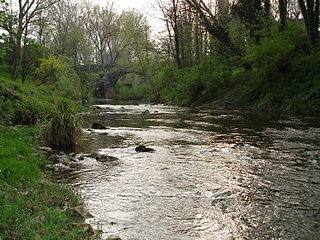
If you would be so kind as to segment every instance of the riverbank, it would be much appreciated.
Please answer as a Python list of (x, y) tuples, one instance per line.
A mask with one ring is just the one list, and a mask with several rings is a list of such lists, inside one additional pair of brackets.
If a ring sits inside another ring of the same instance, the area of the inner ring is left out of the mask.
[[(197, 63), (179, 68), (172, 63), (165, 63), (155, 69), (146, 77), (149, 81), (147, 98), (152, 102), (159, 102), (174, 105), (197, 107), (205, 104), (204, 108), (227, 109), (245, 109), (296, 114), (320, 114), (320, 94), (319, 67), (320, 52), (318, 48), (308, 48), (305, 30), (301, 25), (291, 21), (284, 31), (280, 31), (277, 24), (272, 25), (270, 29), (261, 36), (259, 43), (249, 41), (241, 55), (213, 54), (206, 55)], [(136, 93), (140, 86), (136, 86), (136, 91), (130, 91)], [(124, 87), (117, 89), (126, 92)]]
[(45, 154), (35, 150), (33, 146), (35, 135), (35, 128), (22, 126), (18, 127), (8, 127), (0, 126), (0, 189), (0, 239), (91, 239), (94, 233), (91, 227), (83, 223), (84, 219), (72, 209), (82, 204), (81, 201), (72, 190), (63, 185), (54, 183), (44, 169), (47, 160)]
[(84, 218), (77, 209), (82, 205), (81, 199), (77, 196), (73, 190), (61, 184), (57, 184), (45, 167), (49, 162), (50, 153), (39, 150), (35, 144), (40, 142), (37, 136), (37, 128), (56, 108), (59, 103), (66, 102), (76, 105), (75, 101), (61, 96), (49, 86), (36, 87), (35, 82), (27, 82), (22, 84), (20, 79), (14, 82), (10, 80), (9, 75), (2, 67), (0, 73), (0, 239), (66, 239), (70, 240), (83, 239), (97, 239), (98, 233), (94, 232), (90, 225), (84, 223)]

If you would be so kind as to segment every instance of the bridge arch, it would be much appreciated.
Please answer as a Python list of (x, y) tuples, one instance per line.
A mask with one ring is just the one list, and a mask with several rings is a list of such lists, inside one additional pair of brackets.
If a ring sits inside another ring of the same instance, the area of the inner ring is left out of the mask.
[(132, 73), (137, 75), (144, 76), (144, 74), (143, 73), (129, 70), (117, 70), (119, 71), (115, 71), (104, 74), (101, 77), (102, 81), (98, 88), (98, 93), (99, 97), (110, 98), (112, 97), (113, 89), (116, 83), (124, 76)]

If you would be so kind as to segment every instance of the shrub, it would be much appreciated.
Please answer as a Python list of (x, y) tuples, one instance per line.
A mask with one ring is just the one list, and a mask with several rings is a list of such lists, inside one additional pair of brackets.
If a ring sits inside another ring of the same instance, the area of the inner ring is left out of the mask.
[(278, 81), (286, 81), (293, 67), (292, 65), (292, 61), (296, 56), (301, 57), (300, 54), (304, 54), (306, 41), (306, 36), (302, 27), (296, 24), (290, 23), (285, 31), (279, 33), (277, 25), (273, 26), (271, 33), (267, 37), (262, 38), (259, 45), (250, 45), (247, 50), (247, 54), (243, 59), (252, 65), (256, 76), (255, 80), (260, 81), (268, 82), (272, 84)]
[(34, 73), (34, 77), (38, 82), (38, 86), (45, 83), (53, 83), (57, 81), (57, 75), (56, 77), (57, 72), (66, 67), (66, 64), (64, 63), (59, 59), (53, 56), (49, 56), (46, 58), (40, 59), (40, 63), (39, 67), (35, 69)]
[(210, 56), (198, 65), (191, 67), (178, 70), (173, 66), (169, 66), (158, 72), (151, 85), (151, 89), (158, 89), (155, 93), (161, 95), (153, 98), (159, 98), (165, 102), (174, 103), (181, 105), (188, 105), (197, 104), (212, 99), (218, 88), (222, 86), (227, 85), (231, 82), (231, 77), (232, 71), (235, 65), (230, 59), (225, 59), (221, 57), (214, 56)]
[(121, 82), (117, 82), (114, 88), (113, 92), (113, 96), (115, 99), (124, 100), (136, 100), (143, 99), (147, 94), (147, 90), (145, 86), (143, 84), (134, 86), (127, 86), (123, 83)]
[(80, 118), (77, 110), (68, 103), (63, 102), (58, 106), (58, 110), (54, 112), (51, 118), (41, 129), (41, 133), (42, 137), (47, 145), (54, 149), (58, 151), (73, 152), (77, 144), (80, 140), (82, 134), (80, 124), (81, 126), (81, 118)]

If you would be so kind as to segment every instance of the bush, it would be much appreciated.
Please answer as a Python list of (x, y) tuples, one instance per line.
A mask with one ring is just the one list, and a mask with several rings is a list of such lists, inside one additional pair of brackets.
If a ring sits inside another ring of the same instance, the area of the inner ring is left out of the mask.
[(74, 151), (77, 144), (80, 140), (82, 134), (80, 124), (81, 126), (81, 118), (80, 118), (76, 108), (71, 106), (70, 104), (64, 102), (58, 106), (58, 110), (54, 112), (51, 118), (41, 129), (41, 135), (47, 145), (48, 146), (58, 151), (70, 152)]
[(113, 92), (113, 96), (115, 99), (124, 100), (140, 100), (144, 98), (145, 98), (147, 90), (145, 86), (144, 85), (136, 86), (131, 86), (133, 87), (127, 86), (121, 82), (117, 82), (114, 88)]
[(191, 67), (178, 70), (173, 66), (169, 66), (164, 69), (159, 71), (153, 81), (150, 89), (158, 89), (157, 93), (159, 94), (158, 98), (165, 102), (173, 103), (181, 105), (188, 105), (195, 104), (209, 100), (214, 97), (216, 91), (219, 88), (230, 83), (231, 76), (234, 64), (230, 59), (225, 59), (218, 57), (207, 57), (203, 62), (198, 65)]
[(262, 39), (259, 45), (252, 45), (248, 47), (247, 54), (244, 58), (244, 61), (249, 63), (253, 67), (247, 71), (248, 81), (244, 84), (244, 88), (249, 101), (257, 108), (268, 109), (277, 109), (292, 113), (311, 112), (316, 112), (319, 108), (320, 98), (319, 93), (320, 85), (319, 81), (320, 57), (318, 49), (309, 53), (307, 37), (303, 28), (298, 24), (289, 22), (286, 30), (279, 33), (277, 25), (273, 26), (272, 31)]
[(305, 55), (304, 50), (305, 52), (306, 47), (305, 45), (307, 41), (306, 35), (302, 27), (297, 24), (288, 24), (288, 29), (282, 32), (279, 32), (278, 25), (274, 25), (270, 34), (263, 38), (261, 40), (259, 45), (250, 45), (247, 50), (247, 54), (244, 58), (245, 61), (251, 64), (255, 73), (256, 77), (254, 80), (272, 83), (279, 81), (286, 81), (289, 73), (293, 70), (292, 60), (298, 56), (300, 59), (301, 54)]

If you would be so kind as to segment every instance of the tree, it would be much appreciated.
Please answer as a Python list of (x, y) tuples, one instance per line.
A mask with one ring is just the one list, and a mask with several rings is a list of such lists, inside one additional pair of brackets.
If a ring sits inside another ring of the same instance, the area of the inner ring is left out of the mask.
[(270, 0), (238, 0), (238, 2), (232, 5), (232, 12), (235, 16), (239, 17), (249, 31), (249, 37), (259, 43), (260, 39), (260, 36), (256, 34), (257, 32), (265, 27), (266, 27), (265, 21), (266, 19), (270, 19), (271, 13), (271, 4)]
[(301, 15), (301, 11), (298, 3), (298, 0), (291, 0), (289, 1), (287, 0), (287, 6), (288, 14), (288, 18), (291, 20), (295, 20), (299, 19), (300, 15)]
[(142, 14), (134, 10), (130, 11), (125, 11), (121, 14), (120, 19), (121, 32), (119, 36), (121, 45), (118, 62), (123, 65), (125, 65), (132, 69), (132, 67), (136, 68), (135, 70), (144, 74), (147, 70), (146, 68), (149, 63), (150, 51), (152, 48), (152, 44), (150, 38), (151, 31), (146, 19)]
[(31, 32), (37, 37), (37, 41), (42, 44), (42, 45), (47, 47), (49, 42), (50, 42), (50, 34), (53, 29), (53, 28), (50, 17), (50, 11), (46, 10), (42, 11), (39, 11), (38, 13), (35, 17), (33, 21)]
[[(8, 7), (8, 3), (4, 0), (0, 0), (0, 27), (1, 27), (7, 16), (6, 13), (7, 12), (6, 9)], [(4, 41), (2, 42), (0, 42), (0, 61), (4, 57), (6, 52), (4, 40), (5, 36), (4, 35), (0, 35), (0, 40)]]
[(178, 68), (182, 68), (189, 67), (200, 61), (205, 51), (205, 39), (207, 37), (201, 23), (201, 19), (196, 11), (184, 0), (158, 0), (158, 6), (162, 12), (163, 16), (163, 20), (166, 24), (167, 36), (162, 38), (163, 43), (162, 43), (165, 48), (166, 56), (170, 56), (174, 60), (175, 64)]
[(180, 9), (179, 8), (179, 4), (180, 0), (175, 0), (163, 1), (159, 0), (158, 3), (159, 8), (161, 9), (166, 26), (169, 37), (168, 36), (169, 44), (168, 49), (170, 53), (173, 57), (178, 68), (181, 68), (181, 63), (180, 48), (181, 44), (180, 31), (181, 27), (179, 23), (180, 19), (179, 13)]
[(298, 0), (299, 5), (302, 13), (307, 31), (311, 45), (314, 46), (316, 45), (318, 40), (319, 24), (319, 10), (320, 0)]
[(10, 35), (11, 61), (9, 62), (10, 68), (11, 79), (15, 81), (18, 75), (18, 71), (21, 66), (22, 61), (24, 52), (24, 48), (23, 47), (26, 43), (30, 23), (34, 18), (38, 12), (48, 8), (60, 0), (18, 0), (18, 9), (16, 13), (14, 12), (12, 8), (6, 8), (7, 17), (6, 21), (1, 21), (1, 25), (0, 27), (7, 31)]
[(49, 17), (52, 27), (48, 47), (52, 50), (54, 55), (63, 55), (68, 57), (72, 59), (74, 65), (87, 63), (90, 62), (91, 52), (88, 39), (86, 35), (85, 26), (84, 28), (85, 22), (84, 14), (85, 16), (84, 6), (76, 2), (76, 3), (70, 0), (63, 0), (65, 1), (60, 1), (51, 8), (49, 10)]
[(43, 84), (53, 83), (57, 81), (57, 78), (56, 73), (67, 66), (67, 65), (57, 58), (53, 56), (49, 56), (46, 58), (44, 58), (40, 60), (40, 64), (38, 68), (35, 69), (35, 78), (38, 82), (37, 86), (39, 86)]
[(197, 13), (198, 13), (203, 25), (213, 38), (217, 39), (220, 42), (224, 52), (226, 52), (229, 54), (237, 54), (239, 53), (239, 49), (232, 43), (228, 30), (227, 26), (220, 21), (218, 17), (214, 14), (208, 5), (202, 0), (186, 0), (187, 3), (194, 8)]
[[(117, 27), (118, 16), (115, 11), (111, 2), (106, 7), (102, 8), (99, 6), (90, 6), (87, 8), (85, 25), (87, 34), (90, 40), (93, 44), (98, 56), (96, 60), (102, 65), (108, 64), (114, 64), (115, 60), (116, 53), (112, 51), (114, 51), (111, 46), (112, 39), (114, 39), (116, 34), (118, 34), (118, 25)], [(109, 51), (107, 55), (107, 50)]]
[(8, 4), (5, 0), (0, 0), (0, 8), (1, 6), (0, 11), (0, 22), (2, 22), (4, 20), (6, 13), (5, 9), (7, 8)]
[(287, 13), (288, 15), (287, 10), (288, 0), (279, 0), (279, 7), (280, 23), (280, 31), (283, 31), (285, 29), (287, 18)]
[(22, 61), (22, 67), (21, 65), (22, 71), (22, 80), (23, 84), (26, 81), (27, 75), (31, 73), (40, 63), (40, 59), (42, 59), (48, 56), (49, 54), (49, 50), (39, 43), (34, 40), (30, 39), (27, 39), (24, 44), (24, 53)]

